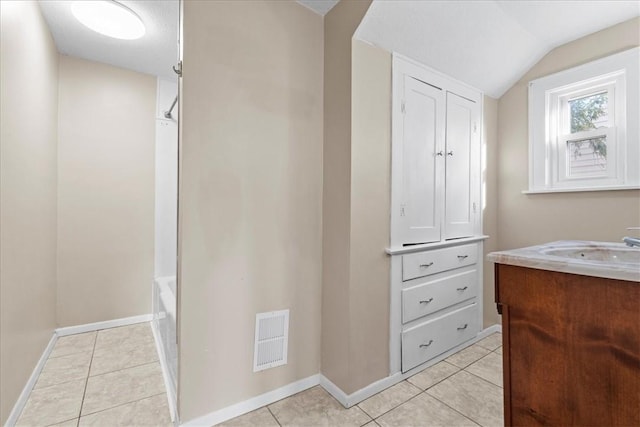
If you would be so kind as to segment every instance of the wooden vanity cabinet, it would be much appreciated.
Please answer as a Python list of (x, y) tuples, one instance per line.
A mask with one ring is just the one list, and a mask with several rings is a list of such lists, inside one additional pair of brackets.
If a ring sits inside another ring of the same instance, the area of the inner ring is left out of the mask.
[(506, 426), (536, 426), (540, 425), (573, 426), (640, 426), (640, 283), (571, 274), (500, 264), (495, 265), (497, 311), (502, 312), (505, 421)]

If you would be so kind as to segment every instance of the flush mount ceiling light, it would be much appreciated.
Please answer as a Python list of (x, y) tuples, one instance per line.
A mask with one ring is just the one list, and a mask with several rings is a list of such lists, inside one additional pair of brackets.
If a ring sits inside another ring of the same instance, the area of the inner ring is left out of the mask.
[(72, 2), (71, 10), (74, 16), (84, 25), (97, 32), (110, 37), (129, 40), (137, 39), (141, 37), (145, 34), (145, 27), (141, 19), (130, 9), (115, 1), (109, 0), (84, 0)]

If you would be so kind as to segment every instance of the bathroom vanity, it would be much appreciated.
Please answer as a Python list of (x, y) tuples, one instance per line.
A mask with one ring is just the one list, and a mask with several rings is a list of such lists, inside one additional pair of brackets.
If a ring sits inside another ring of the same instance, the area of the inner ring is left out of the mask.
[(490, 254), (488, 259), (495, 262), (495, 292), (498, 311), (502, 314), (505, 421), (506, 426), (549, 425), (640, 426), (640, 249), (628, 248), (621, 244), (589, 242), (556, 242), (545, 245)]

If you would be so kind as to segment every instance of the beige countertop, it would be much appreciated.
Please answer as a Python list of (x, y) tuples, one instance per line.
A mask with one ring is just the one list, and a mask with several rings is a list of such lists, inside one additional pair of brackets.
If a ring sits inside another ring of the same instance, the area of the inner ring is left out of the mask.
[(631, 248), (622, 243), (583, 241), (575, 241), (559, 241), (528, 247), (489, 253), (486, 257), (490, 261), (496, 263), (583, 275), (631, 281), (640, 282), (640, 248)]

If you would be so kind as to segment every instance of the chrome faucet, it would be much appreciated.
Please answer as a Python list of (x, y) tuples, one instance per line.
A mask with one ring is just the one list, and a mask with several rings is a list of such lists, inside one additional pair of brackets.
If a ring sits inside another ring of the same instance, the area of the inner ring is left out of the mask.
[[(640, 248), (640, 238), (629, 237), (627, 236), (622, 239), (625, 244), (630, 247), (634, 247), (635, 246)], [(629, 230), (640, 230), (640, 227), (630, 227), (626, 229)]]

